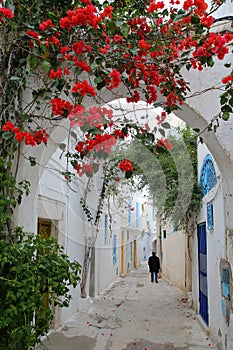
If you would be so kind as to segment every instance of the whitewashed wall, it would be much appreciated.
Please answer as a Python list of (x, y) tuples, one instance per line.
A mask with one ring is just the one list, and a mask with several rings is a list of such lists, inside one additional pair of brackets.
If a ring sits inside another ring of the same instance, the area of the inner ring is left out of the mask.
[[(207, 230), (207, 265), (208, 287), (209, 326), (209, 330), (214, 337), (221, 345), (225, 350), (225, 334), (227, 334), (227, 328), (226, 321), (222, 313), (221, 284), (220, 263), (222, 259), (227, 259), (226, 252), (226, 227), (223, 219), (225, 210), (224, 203), (224, 199), (222, 183), (222, 176), (216, 163), (214, 163), (215, 168), (218, 181), (216, 185), (212, 188), (208, 194), (203, 197), (202, 206), (200, 214), (198, 217), (197, 223), (207, 222), (207, 213), (206, 204), (213, 199), (213, 211), (214, 223), (213, 230)], [(193, 300), (196, 311), (199, 312), (199, 288), (198, 265), (198, 252), (197, 233), (194, 234), (193, 251)], [(210, 153), (207, 147), (200, 143), (198, 148), (199, 162), (199, 178), (202, 165), (206, 155)], [(218, 336), (222, 333), (222, 337)]]

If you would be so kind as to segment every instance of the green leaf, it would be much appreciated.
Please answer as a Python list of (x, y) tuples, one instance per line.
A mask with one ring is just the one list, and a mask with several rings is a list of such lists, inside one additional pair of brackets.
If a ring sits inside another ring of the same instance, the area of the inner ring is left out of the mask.
[(200, 18), (195, 15), (194, 14), (191, 18), (191, 24), (199, 24), (200, 22)]
[(229, 119), (230, 115), (230, 113), (228, 112), (224, 112), (224, 114), (223, 112), (221, 116), (224, 121), (227, 121)]
[(36, 166), (37, 162), (36, 163), (36, 158), (31, 156), (29, 156), (29, 161), (31, 166)]
[(209, 57), (207, 61), (208, 68), (209, 67), (213, 67), (215, 63), (214, 62), (213, 58), (211, 57)]
[(158, 130), (160, 134), (164, 137), (165, 137), (165, 133), (164, 129), (160, 128)]
[(2, 137), (4, 140), (8, 140), (12, 138), (13, 137), (13, 133), (11, 132), (4, 132), (2, 136)]
[(133, 173), (132, 171), (126, 171), (125, 174), (125, 178), (128, 179), (132, 177)]
[(232, 113), (233, 111), (231, 106), (227, 104), (226, 104), (222, 106), (221, 109), (222, 112), (227, 112)]
[(170, 124), (167, 122), (165, 122), (160, 125), (165, 129), (170, 129)]
[(223, 65), (227, 68), (230, 68), (231, 67), (231, 63), (227, 63)]
[(21, 78), (16, 76), (14, 76), (10, 77), (10, 80), (13, 81), (17, 81), (21, 80)]
[(220, 98), (220, 104), (223, 105), (228, 101), (228, 99), (226, 95), (227, 94), (223, 94)]
[(120, 30), (122, 34), (125, 38), (127, 38), (130, 30), (130, 26), (125, 23), (121, 26)]
[(51, 66), (49, 62), (45, 60), (45, 62), (44, 60), (41, 66), (42, 70), (46, 73), (50, 73), (49, 72), (51, 68)]
[(96, 87), (99, 92), (106, 84), (104, 80), (102, 82), (97, 84)]
[(65, 143), (61, 143), (59, 146), (60, 149), (64, 151), (66, 148), (66, 144)]
[(104, 79), (100, 76), (96, 77), (94, 80), (95, 84), (101, 83), (103, 80)]
[(193, 131), (197, 133), (201, 132), (200, 131), (200, 129), (198, 128), (194, 128)]
[(73, 131), (70, 132), (70, 133), (73, 138), (77, 141), (77, 134)]

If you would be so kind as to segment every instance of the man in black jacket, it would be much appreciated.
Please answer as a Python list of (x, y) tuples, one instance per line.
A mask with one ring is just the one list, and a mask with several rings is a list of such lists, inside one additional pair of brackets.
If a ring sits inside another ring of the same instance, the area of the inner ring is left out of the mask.
[(151, 282), (154, 282), (154, 279), (157, 284), (158, 282), (158, 275), (160, 268), (160, 260), (158, 256), (156, 256), (155, 252), (152, 252), (152, 256), (149, 257), (148, 262), (149, 267), (149, 271), (151, 274)]

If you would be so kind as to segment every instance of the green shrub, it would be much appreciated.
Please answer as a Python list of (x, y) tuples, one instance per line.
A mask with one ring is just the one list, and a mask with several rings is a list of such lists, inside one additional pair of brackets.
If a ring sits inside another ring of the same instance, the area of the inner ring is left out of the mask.
[(21, 230), (18, 228), (13, 240), (9, 241), (0, 240), (0, 345), (0, 350), (24, 350), (31, 349), (36, 343), (40, 342), (40, 338), (48, 332), (53, 318), (52, 305), (63, 307), (67, 307), (71, 298), (69, 291), (69, 284), (74, 287), (78, 284), (81, 266), (78, 262), (71, 262), (55, 238), (51, 237), (45, 239), (38, 236), (32, 235), (26, 240), (23, 239), (23, 235)]

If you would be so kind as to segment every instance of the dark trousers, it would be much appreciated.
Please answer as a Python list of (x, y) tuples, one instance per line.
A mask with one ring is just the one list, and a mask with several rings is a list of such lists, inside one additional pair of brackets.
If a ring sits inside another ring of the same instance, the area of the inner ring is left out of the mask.
[(158, 282), (158, 272), (151, 272), (151, 282), (155, 282), (153, 281)]

